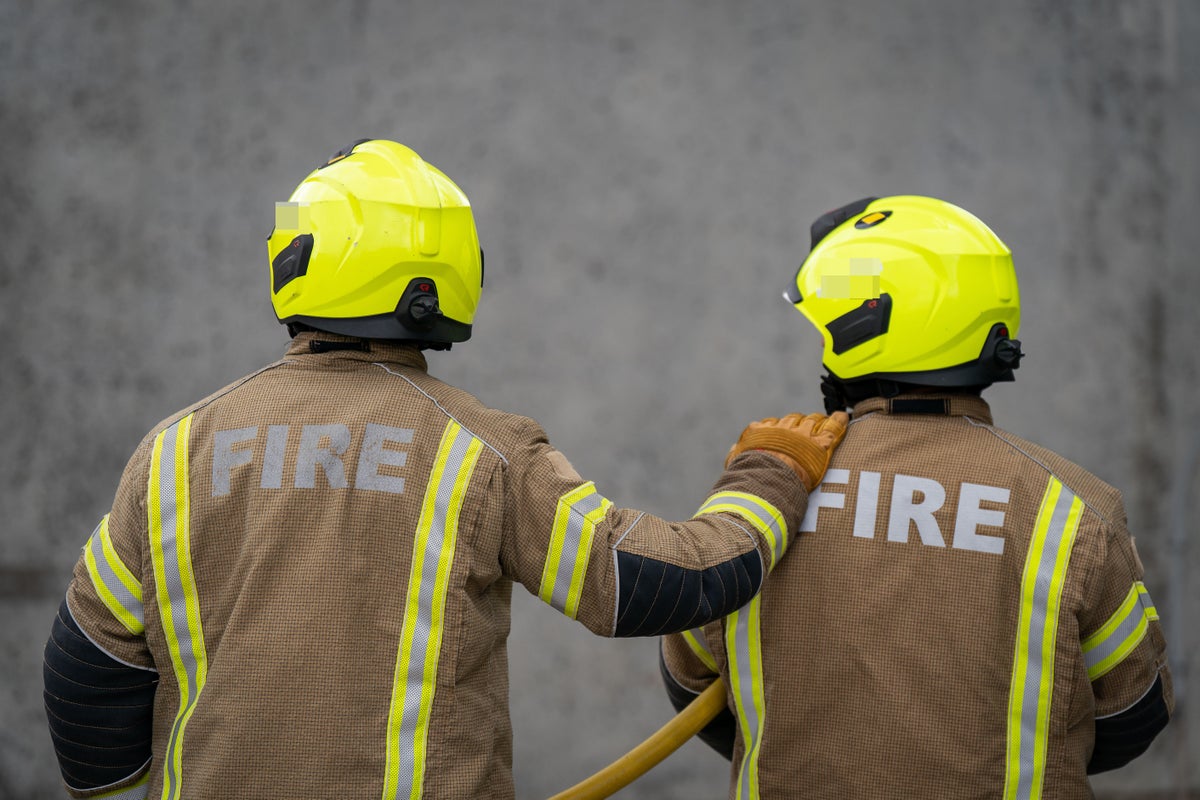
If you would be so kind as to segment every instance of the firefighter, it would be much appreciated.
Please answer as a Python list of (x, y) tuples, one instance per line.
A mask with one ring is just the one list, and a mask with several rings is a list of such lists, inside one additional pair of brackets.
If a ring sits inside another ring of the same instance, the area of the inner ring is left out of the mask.
[(857, 201), (820, 217), (811, 227), (811, 251), (784, 295), (823, 335), (826, 410), (852, 408), (850, 428), (818, 491), (811, 496), (799, 539), (759, 596), (725, 619), (662, 639), (660, 666), (672, 701), (679, 708), (721, 675), (729, 705), (702, 733), (704, 740), (731, 760), (731, 798), (1092, 797), (1088, 775), (1120, 767), (1141, 754), (1167, 723), (1174, 704), (1163, 633), (1127, 523), (1120, 494), (1080, 466), (996, 426), (980, 392), (994, 382), (1011, 381), (1021, 360), (1019, 294), (1010, 251), (984, 223), (961, 208), (930, 197), (898, 196)]
[(794, 414), (750, 424), (697, 516), (678, 523), (615, 505), (573, 469), (534, 420), (493, 409), (428, 374), (423, 350), (443, 350), (468, 339), (483, 280), (483, 259), (469, 202), (457, 185), (402, 144), (362, 139), (308, 175), (277, 213), (268, 248), (273, 308), (293, 337), (284, 357), (166, 419), (146, 436), (126, 466), (112, 507), (84, 547), (44, 652), (45, 697), (50, 730), (68, 791), (76, 798), (512, 798), (506, 650), (512, 580), (603, 637), (657, 635), (718, 619), (750, 600), (792, 539), (848, 417)]

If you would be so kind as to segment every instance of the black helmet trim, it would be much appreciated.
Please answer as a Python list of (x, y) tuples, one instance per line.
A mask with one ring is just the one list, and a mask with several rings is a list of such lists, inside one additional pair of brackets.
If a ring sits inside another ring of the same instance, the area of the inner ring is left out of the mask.
[(361, 138), (356, 140), (350, 145), (339, 150), (327, 161), (317, 167), (318, 170), (323, 169), (351, 155), (356, 147), (362, 144), (373, 140), (370, 138)]
[(829, 413), (846, 408), (861, 400), (876, 396), (893, 397), (910, 387), (957, 389), (981, 389), (997, 382), (1010, 382), (1015, 380), (1014, 371), (1024, 356), (1019, 340), (1010, 339), (1008, 325), (997, 322), (991, 329), (978, 359), (943, 369), (919, 372), (881, 372), (849, 379), (842, 379), (832, 373), (823, 378), (822, 388)]
[(420, 331), (411, 329), (402, 324), (394, 313), (355, 318), (325, 318), (296, 315), (280, 321), (284, 324), (301, 323), (318, 330), (366, 339), (397, 340), (437, 343), (456, 343), (469, 340), (473, 326), (440, 316), (428, 330)]
[(860, 214), (879, 197), (865, 197), (828, 212), (817, 218), (810, 226), (810, 251), (831, 232), (850, 219)]
[(446, 317), (440, 310), (436, 283), (432, 278), (419, 277), (411, 279), (393, 312), (356, 318), (327, 318), (299, 315), (280, 320), (283, 324), (300, 323), (319, 330), (367, 339), (406, 340), (417, 341), (431, 347), (438, 343), (447, 344), (466, 341), (470, 338), (472, 326)]
[[(865, 211), (868, 206), (879, 198), (873, 196), (860, 199), (828, 212), (817, 218), (810, 226), (810, 253), (822, 240), (843, 223)], [(790, 285), (785, 290), (782, 296), (794, 305), (802, 302), (803, 298), (799, 291), (797, 284), (798, 276), (804, 265), (803, 260), (796, 272)]]

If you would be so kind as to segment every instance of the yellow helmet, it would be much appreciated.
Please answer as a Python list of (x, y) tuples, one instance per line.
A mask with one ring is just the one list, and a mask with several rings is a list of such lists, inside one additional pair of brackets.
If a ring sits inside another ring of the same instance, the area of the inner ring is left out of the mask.
[(1016, 337), (1020, 322), (1020, 301), (1010, 250), (982, 221), (959, 207), (937, 199), (912, 195), (862, 199), (821, 216), (811, 227), (811, 250), (784, 296), (824, 335), (824, 366), (831, 374), (826, 386), (827, 405), (836, 410), (870, 395), (895, 396), (905, 384), (938, 387), (983, 387), (997, 381), (1011, 381), (1022, 354)]
[(367, 338), (416, 340), (439, 350), (469, 338), (483, 280), (483, 258), (468, 198), (454, 182), (406, 146), (388, 140), (360, 140), (305, 177), (286, 203), (276, 203), (275, 227), (268, 239), (273, 307), (279, 321), (286, 324), (300, 323), (322, 330)]

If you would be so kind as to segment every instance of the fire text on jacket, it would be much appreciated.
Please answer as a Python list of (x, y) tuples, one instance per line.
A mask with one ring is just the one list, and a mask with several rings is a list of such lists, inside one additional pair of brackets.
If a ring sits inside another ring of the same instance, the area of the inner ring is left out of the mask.
[(212, 497), (227, 495), (231, 492), (231, 479), (239, 469), (247, 468), (260, 452), (262, 461), (258, 484), (261, 489), (278, 489), (283, 487), (285, 468), (290, 453), (294, 475), (292, 485), (298, 489), (318, 487), (318, 469), (325, 475), (321, 483), (335, 489), (354, 488), (401, 494), (405, 488), (405, 478), (397, 473), (406, 466), (408, 453), (396, 446), (411, 444), (415, 430), (368, 422), (359, 445), (356, 466), (351, 476), (343, 457), (358, 434), (352, 435), (350, 428), (343, 424), (306, 424), (301, 427), (298, 445), (289, 446), (292, 425), (265, 425), (265, 444), (260, 449), (259, 440), (264, 434), (259, 426), (216, 431), (213, 438)]
[[(914, 526), (922, 544), (945, 548), (947, 543), (935, 514), (945, 506), (948, 495), (947, 488), (934, 479), (896, 473), (890, 480), (890, 501), (887, 508), (886, 539), (890, 542), (907, 543)], [(979, 532), (981, 528), (995, 528), (999, 534), (1004, 525), (1005, 511), (995, 507), (1009, 503), (1010, 489), (962, 481), (958, 486), (951, 541), (952, 548), (999, 555), (1003, 553), (1005, 539), (999, 535)], [(879, 516), (881, 473), (864, 470), (858, 473), (857, 492), (853, 500), (853, 536), (874, 539)], [(850, 471), (843, 469), (829, 469), (821, 486), (811, 494), (801, 532), (817, 532), (822, 508), (846, 510), (847, 494), (829, 487), (850, 484)]]

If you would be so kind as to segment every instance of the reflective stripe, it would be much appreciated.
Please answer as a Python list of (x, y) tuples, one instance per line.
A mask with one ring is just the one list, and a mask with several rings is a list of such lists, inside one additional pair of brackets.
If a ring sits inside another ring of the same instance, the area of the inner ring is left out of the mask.
[(445, 429), (425, 493), (415, 538), (387, 727), (386, 760), (383, 793), (385, 800), (402, 796), (420, 798), (423, 788), (428, 724), (435, 693), (449, 580), (454, 557), (459, 518), (469, 480), (484, 444), (452, 420)]
[(148, 796), (149, 784), (149, 772), (145, 766), (141, 769), (146, 770), (142, 776), (135, 784), (110, 793), (103, 793), (91, 796), (97, 800), (143, 800)]
[(188, 446), (192, 415), (188, 415), (158, 434), (153, 445), (148, 488), (148, 516), (151, 553), (156, 583), (157, 602), (179, 692), (179, 707), (167, 742), (162, 799), (177, 798), (183, 796), (181, 766), (184, 731), (206, 681), (207, 659), (190, 551), (190, 508), (188, 474), (189, 461)]
[(708, 647), (702, 628), (697, 628), (682, 632), (682, 636), (689, 646), (692, 651), (700, 660), (707, 667), (714, 672), (718, 672), (715, 659)]
[(725, 512), (736, 514), (746, 520), (766, 538), (770, 546), (771, 556), (770, 568), (773, 568), (787, 547), (787, 533), (784, 518), (777, 508), (756, 495), (733, 491), (721, 491), (711, 495), (695, 515)]
[(597, 492), (593, 483), (588, 482), (563, 495), (558, 502), (539, 593), (541, 599), (569, 617), (575, 619), (590, 556), (595, 527), (604, 517), (612, 503)]
[(743, 757), (738, 769), (735, 796), (737, 800), (758, 800), (758, 761), (765, 718), (765, 699), (763, 683), (760, 636), (760, 596), (756, 595), (750, 602), (727, 617), (725, 624), (726, 647), (729, 664), (729, 673), (743, 745)]
[(104, 515), (85, 547), (85, 563), (93, 585), (104, 604), (131, 634), (138, 636), (145, 632), (142, 586), (121, 560), (112, 543), (108, 528), (109, 515)]
[(1082, 644), (1089, 680), (1094, 681), (1110, 671), (1123, 661), (1145, 637), (1150, 621), (1159, 619), (1155, 606), (1141, 581), (1134, 583), (1121, 605), (1097, 632), (1086, 638)]
[(1074, 539), (1084, 507), (1082, 502), (1058, 480), (1051, 477), (1043, 497), (1022, 574), (1021, 601), (1008, 709), (1005, 798), (1041, 798), (1045, 771), (1049, 718), (1053, 691), (1055, 650), (1060, 602)]

